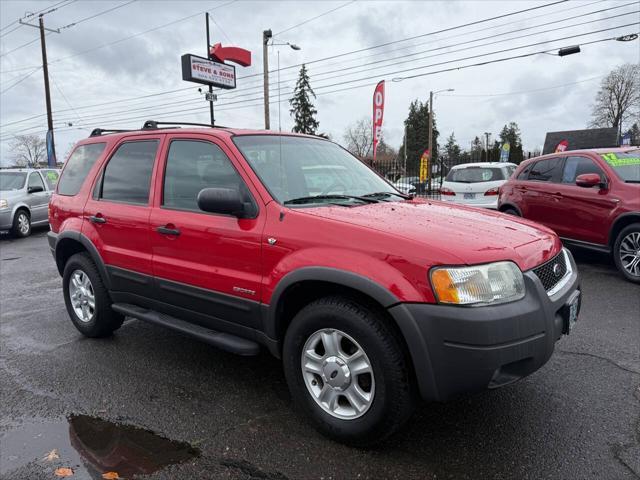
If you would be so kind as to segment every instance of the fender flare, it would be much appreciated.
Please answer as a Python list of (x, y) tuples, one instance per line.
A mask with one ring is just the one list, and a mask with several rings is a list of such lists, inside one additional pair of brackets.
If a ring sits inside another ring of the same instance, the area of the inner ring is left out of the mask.
[(504, 209), (510, 208), (516, 210), (521, 218), (524, 218), (522, 214), (522, 212), (519, 207), (518, 207), (514, 204), (506, 202), (501, 205), (500, 206), (498, 211), (502, 213), (504, 213)]
[(620, 215), (616, 218), (612, 224), (608, 233), (608, 243), (613, 249), (617, 236), (612, 235), (615, 230), (617, 226), (620, 222), (625, 220), (629, 217), (631, 217), (639, 222), (640, 222), (640, 212), (636, 211), (631, 211), (633, 212), (628, 212)]
[(96, 247), (86, 236), (79, 232), (75, 231), (64, 231), (57, 236), (55, 243), (55, 257), (57, 266), (61, 276), (64, 270), (64, 265), (60, 265), (59, 262), (58, 248), (62, 240), (68, 239), (73, 240), (81, 244), (88, 252), (98, 270), (107, 289), (111, 288), (110, 278), (107, 271), (104, 263)]
[(344, 286), (360, 292), (374, 299), (384, 308), (388, 308), (400, 302), (398, 298), (387, 289), (370, 278), (351, 272), (333, 268), (316, 266), (312, 267), (303, 267), (287, 274), (279, 281), (271, 297), (270, 305), (266, 308), (264, 330), (269, 337), (276, 339), (278, 331), (278, 316), (281, 297), (288, 288), (297, 283), (305, 281), (319, 281)]

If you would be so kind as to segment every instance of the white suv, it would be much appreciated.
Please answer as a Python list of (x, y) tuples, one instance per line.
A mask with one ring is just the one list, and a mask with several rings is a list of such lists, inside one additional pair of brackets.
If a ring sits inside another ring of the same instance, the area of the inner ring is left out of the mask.
[(461, 204), (485, 208), (497, 209), (499, 187), (506, 182), (516, 169), (517, 165), (504, 162), (483, 162), (481, 163), (471, 163), (454, 166), (449, 172), (440, 189), (441, 200)]

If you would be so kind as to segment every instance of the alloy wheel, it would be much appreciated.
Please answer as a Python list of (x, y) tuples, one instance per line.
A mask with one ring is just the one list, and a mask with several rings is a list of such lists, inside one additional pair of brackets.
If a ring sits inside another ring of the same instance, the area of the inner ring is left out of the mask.
[(79, 320), (86, 323), (92, 320), (95, 314), (95, 293), (91, 282), (87, 274), (81, 270), (75, 270), (71, 275), (69, 281), (69, 294), (72, 306), (75, 313)]
[(25, 235), (29, 232), (30, 226), (29, 222), (29, 218), (25, 213), (21, 212), (22, 213), (19, 213), (17, 221), (18, 227), (19, 232), (23, 235)]
[(634, 232), (632, 231), (624, 237), (620, 243), (619, 252), (618, 252), (621, 263), (624, 269), (632, 276), (640, 277), (640, 232)]
[(339, 330), (333, 329), (321, 329), (311, 335), (307, 340), (302, 350), (301, 361), (302, 374), (308, 390), (314, 400), (324, 411), (337, 418), (345, 420), (355, 419), (365, 414), (373, 402), (375, 391), (375, 382), (371, 363), (363, 348), (349, 335)]

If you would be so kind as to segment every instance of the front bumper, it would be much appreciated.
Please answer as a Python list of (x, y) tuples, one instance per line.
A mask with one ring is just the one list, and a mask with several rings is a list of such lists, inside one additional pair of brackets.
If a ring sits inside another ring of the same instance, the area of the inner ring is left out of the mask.
[(12, 209), (8, 208), (6, 209), (0, 210), (0, 231), (5, 231), (11, 229), (13, 225), (13, 214)]
[(566, 320), (563, 315), (568, 302), (579, 288), (579, 276), (572, 255), (567, 251), (571, 269), (561, 289), (549, 297), (537, 276), (532, 271), (524, 272), (526, 294), (524, 298), (514, 302), (492, 306), (468, 307), (428, 304), (399, 304), (388, 309), (400, 328), (409, 348), (422, 397), (427, 400), (444, 401), (453, 395), (499, 387), (516, 381), (534, 372), (546, 363), (553, 353), (555, 344), (566, 330)]

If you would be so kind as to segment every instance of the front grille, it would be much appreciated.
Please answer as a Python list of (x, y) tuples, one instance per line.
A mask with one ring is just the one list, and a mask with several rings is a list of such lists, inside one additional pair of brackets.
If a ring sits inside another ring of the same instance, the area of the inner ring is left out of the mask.
[(547, 292), (555, 287), (559, 281), (563, 279), (567, 272), (566, 258), (563, 251), (562, 251), (551, 260), (540, 266), (533, 269), (533, 272), (537, 275)]

